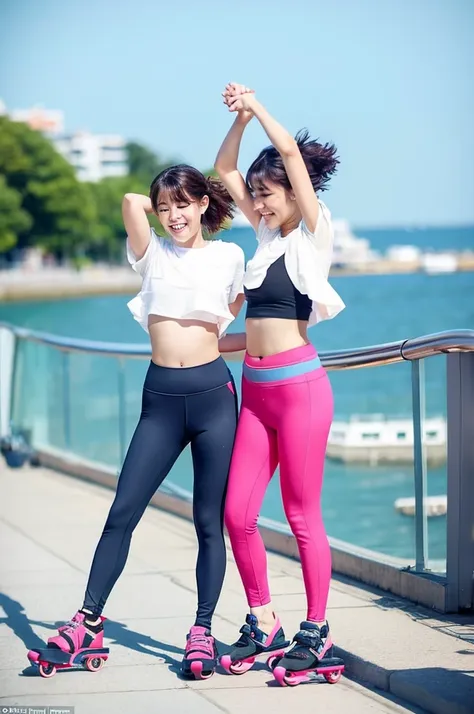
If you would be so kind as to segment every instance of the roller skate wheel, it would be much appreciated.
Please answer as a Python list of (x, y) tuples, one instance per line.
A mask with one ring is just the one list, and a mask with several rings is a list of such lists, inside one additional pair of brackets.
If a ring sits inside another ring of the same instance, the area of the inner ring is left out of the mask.
[(214, 672), (212, 670), (211, 672), (203, 673), (202, 672), (199, 678), (202, 680), (204, 680), (208, 679), (213, 676)]
[(194, 660), (196, 661), (191, 662), (190, 668), (192, 672), (196, 679), (202, 679), (200, 680), (209, 679), (214, 673), (214, 671), (207, 672), (203, 672), (203, 662), (199, 660)]
[(270, 670), (274, 671), (273, 670), (277, 660), (281, 658), (281, 655), (272, 655), (267, 659), (266, 663)]
[(42, 677), (47, 678), (53, 677), (56, 673), (56, 668), (54, 664), (48, 663), (40, 663), (39, 666), (39, 672)]
[(98, 657), (88, 657), (85, 661), (84, 665), (86, 669), (92, 672), (98, 671), (102, 668), (105, 663), (105, 659)]
[(254, 657), (248, 660), (237, 660), (232, 662), (230, 655), (223, 655), (220, 660), (221, 666), (229, 673), (236, 675), (240, 675), (245, 673), (251, 668), (255, 661)]
[(281, 686), (296, 686), (301, 682), (297, 677), (290, 673), (287, 673), (287, 670), (283, 667), (277, 666), (273, 669), (273, 673), (276, 680)]
[(229, 670), (232, 674), (236, 675), (240, 675), (245, 673), (250, 670), (253, 665), (255, 661), (255, 658), (248, 660), (241, 660), (243, 661), (238, 660), (230, 664)]
[(324, 674), (324, 676), (326, 680), (329, 684), (334, 684), (338, 682), (341, 677), (342, 672), (339, 670), (337, 670), (332, 672)]

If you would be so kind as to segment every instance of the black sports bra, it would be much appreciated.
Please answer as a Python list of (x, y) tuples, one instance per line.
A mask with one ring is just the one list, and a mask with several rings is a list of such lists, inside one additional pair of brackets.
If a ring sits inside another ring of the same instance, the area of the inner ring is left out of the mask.
[(308, 295), (302, 295), (292, 283), (287, 271), (284, 260), (284, 254), (273, 263), (269, 267), (262, 283), (258, 288), (250, 289), (244, 288), (247, 305), (246, 318), (275, 318), (308, 321), (312, 310), (312, 302)]

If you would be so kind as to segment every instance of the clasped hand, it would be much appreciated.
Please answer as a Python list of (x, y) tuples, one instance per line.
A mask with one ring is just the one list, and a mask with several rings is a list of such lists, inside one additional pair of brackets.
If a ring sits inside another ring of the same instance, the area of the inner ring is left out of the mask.
[(245, 112), (252, 113), (252, 107), (255, 100), (255, 91), (242, 84), (234, 83), (228, 83), (222, 95), (225, 103), (231, 112)]

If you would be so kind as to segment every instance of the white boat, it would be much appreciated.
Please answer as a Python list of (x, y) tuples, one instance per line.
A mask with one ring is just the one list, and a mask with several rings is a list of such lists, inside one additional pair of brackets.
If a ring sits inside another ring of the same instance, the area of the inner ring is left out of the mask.
[(457, 258), (455, 254), (447, 252), (441, 252), (437, 253), (433, 252), (426, 252), (421, 257), (421, 267), (426, 273), (431, 274), (449, 273), (456, 272), (457, 268)]
[(399, 263), (406, 263), (419, 264), (421, 252), (417, 246), (411, 245), (393, 245), (388, 248), (386, 252), (386, 256), (389, 261), (393, 261)]
[[(354, 415), (347, 421), (334, 421), (330, 431), (327, 449), (327, 458), (348, 463), (367, 463), (372, 465), (382, 463), (412, 463), (414, 459), (414, 440), (413, 423), (411, 418), (388, 418), (383, 415)], [(427, 461), (431, 465), (444, 463), (446, 459), (447, 431), (446, 420), (441, 416), (424, 419), (423, 428), (423, 440)]]
[(358, 238), (352, 231), (349, 222), (344, 219), (333, 219), (333, 225), (334, 233), (333, 256), (332, 265), (335, 267), (342, 267), (358, 265), (366, 265), (380, 258), (380, 254), (371, 249), (369, 240), (365, 238)]
[[(429, 496), (425, 497), (424, 502), (426, 513), (428, 517), (436, 517), (446, 515), (447, 511), (447, 495), (440, 495), (436, 496)], [(396, 499), (394, 503), (394, 507), (397, 512), (407, 516), (415, 516), (415, 497), (406, 497)]]

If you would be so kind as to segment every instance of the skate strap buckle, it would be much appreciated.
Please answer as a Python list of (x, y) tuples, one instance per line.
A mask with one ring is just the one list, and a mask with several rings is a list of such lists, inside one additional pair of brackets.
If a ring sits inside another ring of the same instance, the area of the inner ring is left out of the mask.
[(243, 634), (248, 635), (250, 638), (252, 635), (251, 627), (247, 624), (244, 624), (240, 629), (239, 632)]
[(316, 650), (322, 646), (322, 642), (319, 633), (315, 632), (314, 633), (306, 630), (300, 630), (295, 636), (293, 641), (298, 644), (303, 645), (307, 647), (316, 649)]
[(253, 627), (246, 623), (241, 627), (239, 631), (244, 637), (239, 640), (243, 640), (243, 644), (247, 644), (248, 640), (250, 640), (258, 644), (264, 644), (268, 638), (268, 635), (258, 628), (257, 627)]

